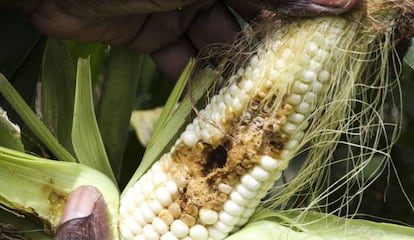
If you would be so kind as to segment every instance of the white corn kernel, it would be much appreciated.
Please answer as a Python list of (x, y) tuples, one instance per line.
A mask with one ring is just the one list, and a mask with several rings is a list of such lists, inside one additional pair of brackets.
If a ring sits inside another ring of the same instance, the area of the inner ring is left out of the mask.
[(235, 225), (237, 226), (242, 226), (248, 222), (249, 218), (250, 217), (242, 217), (243, 218), (240, 218), (239, 222)]
[(174, 236), (175, 235), (171, 232), (166, 232), (168, 233), (163, 234), (160, 239), (161, 240), (178, 240), (178, 238)]
[(295, 81), (292, 86), (292, 91), (296, 93), (303, 94), (307, 92), (309, 88), (309, 85), (306, 84), (300, 81)]
[(165, 187), (167, 190), (171, 195), (171, 196), (175, 198), (178, 194), (178, 187), (176, 183), (174, 181), (170, 180), (166, 182)]
[(149, 223), (153, 221), (155, 217), (155, 215), (152, 211), (151, 209), (146, 202), (143, 202), (143, 203), (140, 208), (141, 209), (141, 213), (145, 221)]
[(321, 82), (326, 82), (330, 77), (330, 73), (328, 72), (329, 71), (323, 70), (319, 72), (317, 80)]
[(214, 228), (221, 232), (226, 233), (231, 232), (233, 230), (233, 226), (231, 225), (224, 224), (223, 222), (219, 221), (217, 223), (213, 225)]
[(255, 191), (252, 191), (247, 188), (243, 185), (239, 183), (236, 187), (236, 191), (245, 198), (250, 199), (254, 197), (256, 193)]
[(303, 73), (303, 79), (302, 77), (303, 82), (308, 83), (310, 83), (316, 80), (317, 76), (317, 75), (314, 71), (308, 70)]
[(169, 225), (173, 222), (174, 218), (168, 210), (165, 209), (161, 211), (158, 216), (159, 216), (159, 218), (165, 222), (165, 224)]
[(302, 140), (302, 139), (304, 136), (304, 131), (299, 131), (295, 132), (295, 134), (291, 135), (290, 139), (293, 140), (298, 140), (298, 141)]
[(269, 176), (269, 173), (262, 168), (258, 166), (255, 166), (250, 173), (252, 177), (253, 177), (257, 180), (262, 182), (268, 180)]
[(312, 92), (309, 92), (304, 96), (303, 101), (308, 103), (310, 104), (314, 104), (316, 102), (316, 98), (317, 98), (316, 94)]
[(155, 187), (156, 187), (166, 182), (167, 182), (168, 178), (165, 172), (161, 171), (156, 172), (158, 173), (154, 173), (153, 178), (153, 183)]
[(321, 82), (316, 81), (314, 83), (313, 81), (311, 88), (312, 86), (313, 91), (317, 93), (321, 91), (322, 91), (323, 87), (323, 84), (319, 83)]
[(254, 67), (255, 65), (256, 67), (259, 62), (259, 59), (257, 55), (258, 54), (254, 55), (253, 55), (250, 60), (250, 65)]
[(309, 42), (307, 48), (308, 51), (313, 54), (316, 54), (319, 49), (318, 44), (314, 42)]
[(231, 200), (227, 200), (224, 204), (223, 208), (225, 212), (229, 213), (230, 214), (235, 216), (239, 215), (244, 211), (244, 207), (241, 206)]
[(233, 191), (230, 195), (230, 199), (239, 205), (243, 206), (243, 205), (247, 204), (248, 200), (248, 199), (242, 196), (239, 192), (235, 191)]
[(254, 191), (260, 188), (261, 184), (261, 183), (254, 178), (249, 174), (245, 174), (245, 175), (241, 177), (241, 183), (247, 188), (253, 191)]
[(320, 62), (313, 60), (312, 59), (309, 63), (309, 69), (310, 69), (314, 71), (319, 72), (322, 67), (322, 64)]
[(218, 190), (223, 193), (228, 194), (230, 194), (232, 191), (232, 187), (229, 185), (224, 183), (220, 183), (218, 186)]
[(248, 218), (254, 213), (256, 208), (254, 207), (252, 208), (246, 208), (244, 212), (242, 213), (241, 217), (244, 218), (246, 218), (244, 217)]
[(298, 146), (299, 145), (299, 141), (297, 140), (290, 140), (284, 145), (285, 149), (291, 150)]
[(203, 223), (208, 225), (210, 224), (214, 224), (218, 219), (218, 213), (215, 211), (208, 209), (200, 209), (199, 213), (199, 217), (202, 222)]
[(292, 134), (297, 130), (297, 126), (296, 125), (289, 122), (288, 122), (282, 127), (284, 128), (282, 128), (284, 132), (288, 134)]
[(302, 96), (298, 94), (292, 94), (288, 96), (286, 100), (287, 102), (288, 103), (292, 105), (297, 105), (301, 103), (302, 101)]
[(172, 199), (170, 195), (168, 190), (165, 187), (161, 186), (155, 192), (155, 196), (158, 201), (164, 206), (166, 207), (170, 205), (172, 203)]
[(287, 48), (283, 50), (282, 54), (282, 58), (287, 59), (293, 55), (293, 51), (290, 49)]
[(161, 218), (157, 217), (153, 220), (152, 224), (154, 229), (157, 233), (161, 235), (169, 231), (169, 227)]
[(178, 238), (182, 238), (188, 235), (189, 229), (189, 228), (183, 221), (179, 220), (174, 220), (170, 228), (171, 228), (171, 232)]
[(209, 227), (208, 229), (209, 237), (210, 238), (214, 240), (220, 240), (225, 238), (228, 234), (229, 233), (224, 233), (219, 231), (213, 227)]
[(310, 113), (312, 109), (309, 103), (305, 102), (302, 102), (302, 103), (295, 107), (295, 110), (300, 113), (305, 114), (306, 114)]
[(280, 59), (279, 59), (277, 60), (276, 60), (275, 64), (275, 68), (280, 70), (286, 68), (286, 62), (284, 60)]
[(239, 220), (240, 218), (239, 216), (235, 216), (230, 214), (226, 212), (220, 212), (219, 216), (219, 220), (225, 224), (232, 226), (236, 224)]
[(245, 80), (244, 80), (239, 83), (240, 89), (242, 89), (247, 92), (250, 92), (254, 87), (254, 82), (252, 80), (248, 79), (247, 79)]
[(189, 235), (193, 240), (207, 240), (208, 238), (208, 230), (203, 226), (199, 224), (196, 224), (190, 228)]
[(124, 239), (131, 239), (133, 238), (133, 234), (130, 229), (130, 226), (124, 222), (122, 223), (121, 223), (119, 228), (122, 236), (123, 236)]
[(135, 208), (137, 209), (134, 209), (133, 213), (133, 217), (136, 222), (140, 225), (143, 226), (148, 223), (144, 220), (144, 219), (141, 212), (140, 208)]
[(198, 138), (196, 134), (192, 131), (187, 130), (186, 132), (185, 130), (181, 136), (181, 138), (184, 144), (190, 147), (194, 146), (198, 141)]
[(271, 69), (269, 73), (269, 77), (271, 80), (275, 80), (280, 76), (280, 72), (276, 70), (272, 69)]
[(132, 239), (135, 240), (147, 240), (147, 238), (142, 234), (138, 235), (137, 235)]
[(272, 171), (276, 169), (279, 165), (279, 161), (278, 160), (273, 158), (269, 156), (262, 156), (259, 163), (262, 168), (268, 171)]
[(291, 114), (288, 118), (287, 117), (288, 121), (295, 123), (300, 123), (304, 121), (305, 120), (305, 116), (302, 114), (298, 113), (295, 113)]
[(159, 239), (159, 235), (154, 229), (152, 225), (148, 224), (144, 226), (143, 230), (143, 234), (145, 238), (145, 240), (157, 240)]

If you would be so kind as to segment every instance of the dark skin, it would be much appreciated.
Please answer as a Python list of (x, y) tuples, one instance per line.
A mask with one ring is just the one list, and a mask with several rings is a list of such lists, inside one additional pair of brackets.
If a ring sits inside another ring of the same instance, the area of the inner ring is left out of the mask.
[[(88, 42), (102, 42), (114, 45), (125, 45), (140, 53), (149, 53), (162, 70), (172, 79), (176, 79), (187, 62), (189, 58), (195, 56), (200, 49), (209, 44), (230, 42), (239, 31), (239, 27), (233, 16), (228, 10), (223, 1), (209, 0), (158, 0), (154, 1), (144, 0), (121, 0), (115, 1), (107, 0), (103, 1), (91, 0), (19, 0), (0, 3), (13, 6), (26, 13), (34, 25), (45, 34), (59, 38)], [(230, 6), (248, 22), (257, 17), (261, 8), (276, 9), (290, 15), (304, 15), (339, 14), (353, 6), (358, 0), (227, 0), (226, 3)]]
[[(262, 9), (267, 9), (294, 16), (316, 16), (328, 14), (340, 14), (348, 10), (357, 4), (360, 0), (229, 0), (225, 1), (209, 0), (63, 0), (22, 0), (16, 1), (0, 0), (0, 7), (10, 7), (22, 11), (41, 32), (54, 37), (86, 42), (101, 42), (113, 45), (122, 45), (127, 46), (139, 53), (149, 53), (161, 69), (172, 79), (177, 78), (190, 57), (194, 57), (201, 48), (213, 43), (228, 43), (232, 41), (239, 30), (239, 26), (225, 4), (231, 7), (243, 18), (248, 22), (256, 19)], [(94, 224), (98, 221), (104, 221), (105, 204), (101, 198), (91, 197), (85, 197), (77, 200), (77, 204), (67, 204), (65, 220), (59, 228), (54, 239), (58, 240), (91, 239), (108, 239), (108, 224)], [(90, 211), (80, 217), (73, 213), (79, 210), (77, 206), (90, 206)], [(96, 197), (96, 193), (84, 192), (82, 196), (92, 195)], [(86, 203), (79, 203), (83, 201), (90, 201)]]

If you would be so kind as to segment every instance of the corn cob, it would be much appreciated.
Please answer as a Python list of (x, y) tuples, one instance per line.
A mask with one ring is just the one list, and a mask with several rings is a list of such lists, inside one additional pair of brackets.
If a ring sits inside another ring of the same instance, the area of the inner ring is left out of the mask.
[[(343, 67), (342, 63), (349, 64), (352, 60), (352, 55), (345, 59), (343, 53), (349, 51), (367, 52), (369, 44), (375, 43), (375, 37), (361, 27), (361, 22), (368, 21), (360, 12), (352, 17), (361, 17), (359, 23), (342, 17), (321, 18), (309, 20), (301, 20), (284, 25), (281, 29), (263, 39), (263, 44), (250, 59), (248, 64), (228, 79), (229, 85), (211, 98), (210, 102), (186, 128), (169, 152), (161, 157), (123, 196), (120, 202), (120, 215), (119, 226), (122, 239), (223, 239), (230, 233), (246, 223), (262, 199), (303, 144), (313, 111), (329, 99), (333, 86), (340, 80), (334, 72)], [(360, 76), (365, 67), (359, 67), (351, 78)], [(351, 41), (360, 40), (357, 44)]]

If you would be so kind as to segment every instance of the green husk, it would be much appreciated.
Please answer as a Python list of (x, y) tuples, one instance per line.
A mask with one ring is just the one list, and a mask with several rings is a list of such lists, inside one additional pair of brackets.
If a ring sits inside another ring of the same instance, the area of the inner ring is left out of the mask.
[(35, 114), (27, 104), (4, 76), (4, 75), (0, 73), (0, 92), (6, 99), (13, 108), (19, 115), (26, 125), (38, 138), (42, 143), (46, 145), (53, 154), (61, 161), (76, 162), (75, 158), (59, 143), (53, 135), (43, 123)]
[(41, 220), (53, 232), (58, 225), (67, 199), (70, 193), (80, 186), (87, 185), (91, 185), (97, 188), (102, 194), (107, 205), (108, 215), (110, 219), (111, 232), (114, 239), (117, 239), (117, 221), (119, 198), (119, 191), (112, 181), (106, 176), (99, 172), (82, 164), (65, 162), (60, 162), (37, 157), (2, 147), (0, 147), (0, 175), (3, 179), (0, 182), (0, 200), (1, 204), (14, 211), (35, 216)]
[(6, 147), (12, 149), (22, 152), (24, 152), (24, 147), (21, 141), (20, 128), (16, 125), (11, 122), (7, 116), (7, 114), (0, 106), (0, 146)]
[(312, 240), (324, 240), (328, 239), (343, 240), (410, 240), (414, 239), (414, 228), (388, 223), (378, 223), (365, 220), (341, 218), (332, 215), (309, 211), (305, 213), (297, 211), (273, 211), (265, 210), (254, 215), (255, 221), (247, 225), (242, 229), (229, 237), (225, 240), (248, 240), (252, 239), (269, 240), (297, 240), (301, 239)]
[(72, 135), (74, 151), (75, 151), (78, 161), (83, 164), (87, 165), (105, 174), (116, 183), (116, 179), (110, 165), (100, 133), (97, 122), (94, 110), (90, 67), (89, 59), (78, 59), (78, 66), (76, 83), (75, 100), (73, 119)]

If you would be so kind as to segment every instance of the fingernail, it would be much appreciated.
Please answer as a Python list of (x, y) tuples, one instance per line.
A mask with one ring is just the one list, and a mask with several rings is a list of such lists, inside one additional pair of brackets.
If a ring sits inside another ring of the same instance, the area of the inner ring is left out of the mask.
[(90, 215), (94, 209), (95, 204), (98, 199), (102, 196), (100, 192), (94, 187), (86, 185), (79, 187), (74, 191), (70, 195), (66, 203), (64, 211), (61, 220), (61, 224), (68, 221), (73, 219), (86, 217)]

